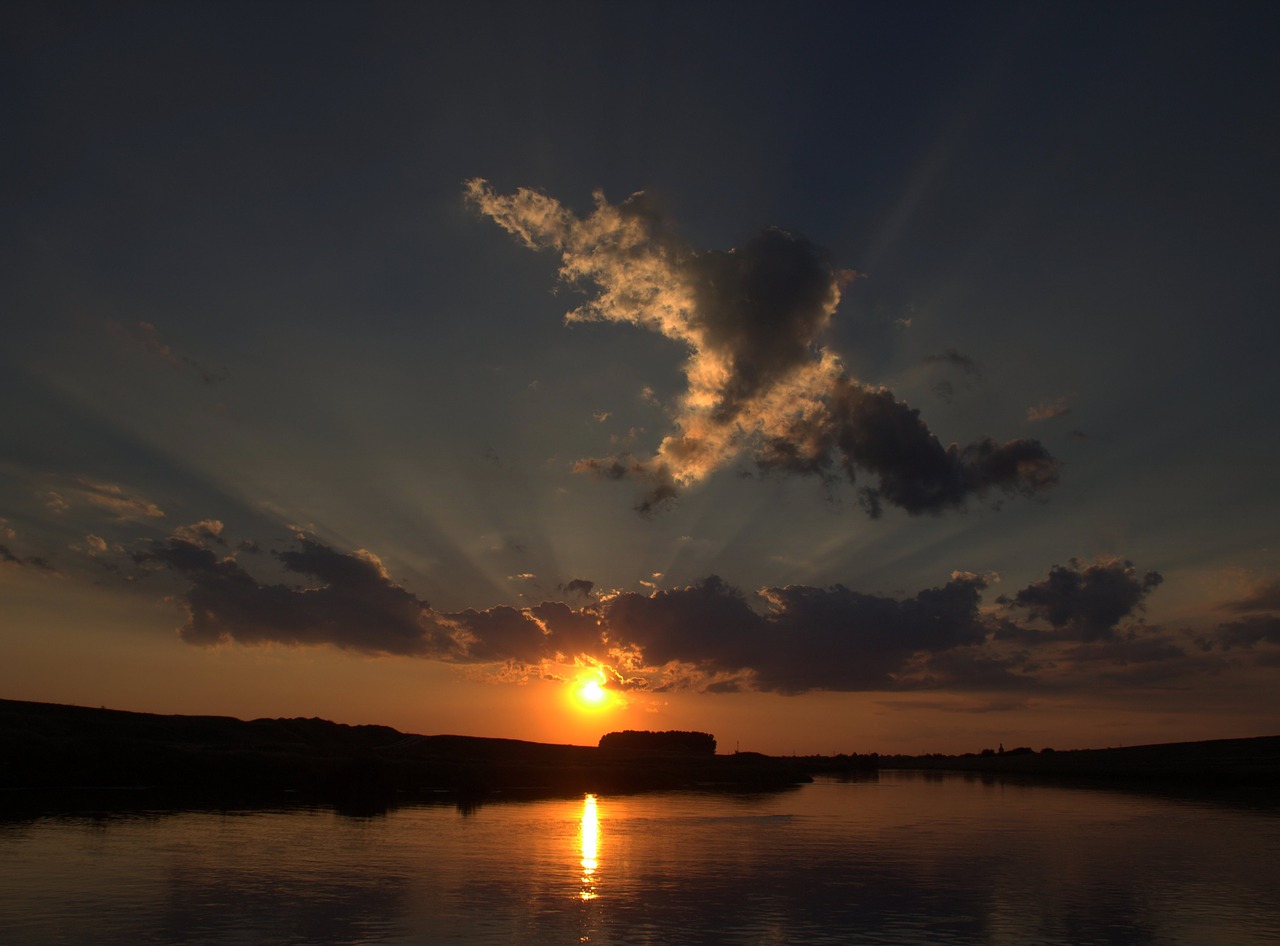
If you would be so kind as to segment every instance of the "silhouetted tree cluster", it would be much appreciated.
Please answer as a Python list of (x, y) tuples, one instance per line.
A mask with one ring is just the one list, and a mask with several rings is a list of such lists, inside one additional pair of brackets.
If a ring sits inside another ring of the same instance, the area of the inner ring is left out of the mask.
[(716, 741), (713, 735), (704, 732), (682, 731), (670, 731), (660, 732), (627, 730), (609, 733), (601, 737), (599, 744), (600, 749), (616, 749), (674, 754), (705, 755), (715, 755)]

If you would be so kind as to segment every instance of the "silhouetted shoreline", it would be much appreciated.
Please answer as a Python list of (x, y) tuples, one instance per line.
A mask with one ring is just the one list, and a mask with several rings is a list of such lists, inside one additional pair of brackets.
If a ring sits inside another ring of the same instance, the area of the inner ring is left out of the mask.
[(447, 798), (464, 807), (491, 795), (613, 793), (686, 788), (753, 791), (783, 789), (812, 780), (812, 776), (873, 777), (879, 769), (969, 773), (978, 777), (1030, 779), (1096, 786), (1137, 787), (1196, 792), (1252, 792), (1262, 801), (1280, 800), (1280, 736), (1085, 750), (910, 756), (848, 755), (779, 758), (752, 752), (712, 755), (547, 744), (497, 738), (409, 734), (384, 726), (352, 726), (315, 718), (239, 720), (231, 717), (162, 715), (0, 699), (0, 805), (28, 804), (31, 798), (80, 797), (91, 791), (99, 804), (129, 806), (141, 797), (184, 804), (330, 803), (356, 808)]
[(959, 772), (978, 776), (1053, 782), (1060, 785), (1133, 789), (1190, 795), (1233, 795), (1233, 799), (1280, 805), (1280, 736), (1259, 737), (1060, 751), (1020, 749), (964, 755), (880, 756), (879, 767), (928, 773)]
[(764, 790), (812, 781), (801, 763), (754, 754), (693, 756), (683, 753), (646, 752), (452, 735), (416, 735), (377, 725), (352, 726), (315, 718), (241, 720), (229, 717), (162, 715), (0, 699), (0, 800), (17, 792), (108, 792), (121, 799), (138, 792), (188, 801), (282, 799), (359, 805), (451, 795), (475, 799), (494, 792), (626, 792), (693, 787)]

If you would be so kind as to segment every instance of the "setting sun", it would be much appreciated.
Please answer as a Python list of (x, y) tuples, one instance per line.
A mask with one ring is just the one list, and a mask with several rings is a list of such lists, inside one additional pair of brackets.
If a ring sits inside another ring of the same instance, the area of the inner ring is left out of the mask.
[(594, 672), (579, 677), (573, 684), (572, 689), (573, 700), (577, 708), (585, 710), (599, 710), (608, 708), (614, 704), (613, 696), (605, 686), (598, 673)]

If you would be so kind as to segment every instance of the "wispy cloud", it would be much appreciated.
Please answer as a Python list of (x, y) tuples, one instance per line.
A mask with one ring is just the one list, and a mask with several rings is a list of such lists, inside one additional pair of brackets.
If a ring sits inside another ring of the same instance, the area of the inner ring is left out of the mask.
[(6, 545), (0, 544), (0, 565), (8, 565), (22, 567), (31, 567), (41, 571), (56, 573), (57, 569), (45, 558), (40, 556), (21, 556), (16, 554)]
[(175, 367), (194, 371), (204, 384), (211, 385), (225, 380), (230, 376), (226, 369), (213, 369), (195, 359), (176, 351), (162, 339), (155, 324), (143, 320), (132, 326), (126, 326), (113, 322), (107, 323), (108, 332), (133, 342), (155, 357)]
[(1029, 408), (1027, 412), (1027, 421), (1032, 422), (1043, 422), (1071, 413), (1069, 405), (1070, 397), (1063, 396), (1051, 402), (1047, 402)]
[(1244, 612), (1272, 610), (1280, 611), (1280, 576), (1273, 576), (1259, 579), (1253, 582), (1252, 586), (1244, 597), (1227, 603), (1222, 607), (1226, 610)]
[(965, 374), (981, 377), (981, 372), (973, 358), (960, 352), (953, 348), (949, 348), (943, 352), (928, 355), (923, 358), (924, 364), (949, 366), (959, 369)]
[(116, 522), (136, 522), (166, 517), (164, 511), (155, 503), (129, 491), (117, 484), (89, 480), (57, 477), (49, 484), (58, 486), (56, 490), (48, 489), (41, 493), (46, 510), (59, 516), (70, 512), (77, 503), (87, 504), (110, 513)]
[[(764, 470), (854, 481), (857, 470), (871, 474), (879, 482), (862, 490), (865, 506), (875, 516), (886, 502), (914, 514), (956, 508), (991, 489), (1034, 494), (1057, 482), (1057, 461), (1034, 439), (943, 446), (915, 411), (887, 390), (855, 382), (824, 341), (844, 290), (857, 274), (834, 267), (824, 250), (800, 236), (769, 228), (730, 252), (694, 250), (683, 243), (640, 193), (615, 206), (597, 192), (593, 213), (580, 218), (551, 197), (525, 188), (511, 195), (499, 195), (482, 179), (467, 182), (467, 200), (527, 246), (559, 253), (561, 279), (594, 291), (585, 303), (565, 315), (568, 322), (594, 320), (633, 324), (656, 331), (684, 346), (686, 388), (673, 406), (673, 430), (650, 457), (624, 454), (579, 460), (576, 470), (606, 479), (634, 478), (648, 488), (637, 509), (650, 513), (744, 454)], [(969, 361), (953, 352), (952, 363)]]

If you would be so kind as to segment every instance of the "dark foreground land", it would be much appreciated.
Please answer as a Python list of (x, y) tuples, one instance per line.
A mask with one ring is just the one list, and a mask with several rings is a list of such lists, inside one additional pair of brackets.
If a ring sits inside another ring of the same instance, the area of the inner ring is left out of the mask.
[(54, 791), (110, 790), (122, 794), (142, 792), (179, 801), (235, 801), (291, 799), (358, 804), (405, 800), (448, 793), (465, 798), (496, 792), (624, 792), (695, 786), (753, 789), (778, 788), (812, 780), (798, 762), (749, 754), (725, 756), (619, 750), (450, 735), (422, 736), (373, 725), (351, 726), (313, 718), (241, 720), (229, 717), (160, 715), (0, 699), (0, 797)]
[(160, 715), (0, 699), (0, 806), (25, 797), (108, 792), (122, 802), (142, 795), (162, 803), (276, 803), (289, 800), (373, 806), (431, 798), (479, 799), (494, 793), (611, 793), (694, 787), (767, 791), (810, 781), (815, 774), (872, 778), (879, 768), (967, 772), (979, 777), (1051, 780), (1058, 783), (1191, 793), (1247, 795), (1252, 802), (1280, 805), (1280, 736), (1061, 752), (1022, 749), (977, 755), (770, 757), (751, 752), (722, 755), (558, 745), (465, 736), (407, 734), (385, 726), (351, 726), (314, 718), (240, 720), (228, 717)]
[(1261, 737), (1066, 751), (1015, 749), (1008, 752), (955, 756), (881, 756), (877, 761), (880, 768), (967, 772), (994, 776), (1028, 778), (1089, 785), (1108, 784), (1186, 792), (1243, 792), (1256, 794), (1257, 800), (1280, 804), (1280, 736)]

